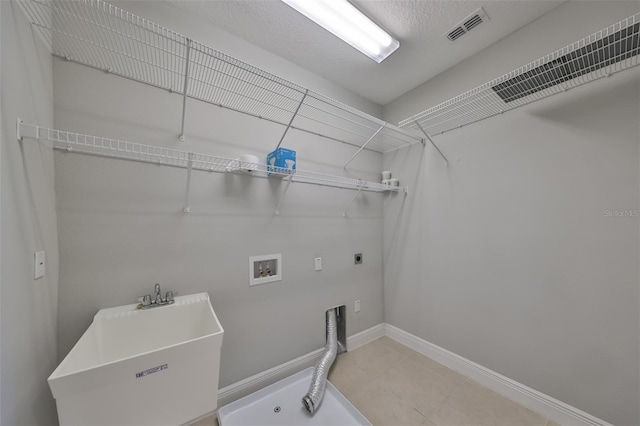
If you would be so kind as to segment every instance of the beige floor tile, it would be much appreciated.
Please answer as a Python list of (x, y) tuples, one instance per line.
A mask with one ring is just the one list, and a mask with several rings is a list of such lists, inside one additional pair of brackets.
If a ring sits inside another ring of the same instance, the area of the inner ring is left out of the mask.
[(420, 364), (424, 368), (435, 371), (440, 371), (444, 375), (451, 375), (449, 379), (456, 381), (457, 383), (461, 383), (466, 380), (466, 377), (462, 375), (432, 359), (426, 356), (419, 353), (415, 353), (417, 354), (413, 356), (410, 359)]
[(422, 355), (406, 346), (386, 336), (381, 337), (377, 340), (399, 353), (406, 357), (410, 357), (418, 355)]
[(412, 407), (427, 417), (437, 409), (454, 390), (465, 382), (465, 377), (436, 363), (431, 365), (409, 358), (402, 361), (393, 367), (380, 378), (380, 385), (388, 388), (400, 398), (410, 403)]
[(386, 372), (378, 375), (370, 380), (366, 381), (358, 388), (349, 388), (347, 397), (357, 406), (356, 402), (375, 400), (379, 401), (380, 409), (389, 406), (381, 395), (392, 395), (402, 401), (404, 406), (414, 410), (426, 417), (437, 409), (457, 386), (461, 386), (465, 381), (464, 377), (434, 362), (419, 362), (411, 358), (407, 357), (392, 367)]
[(391, 347), (382, 339), (378, 339), (353, 351), (348, 352), (344, 354), (356, 362), (364, 370), (368, 372), (374, 372), (377, 374), (387, 371), (394, 365), (406, 357)]
[(438, 425), (455, 425), (459, 426), (466, 425), (519, 426), (529, 425), (544, 426), (547, 420), (546, 418), (470, 380), (466, 380), (462, 385), (457, 388), (448, 396), (440, 407), (429, 416), (429, 420)]
[(392, 395), (394, 397), (398, 397), (398, 395), (394, 394), (390, 388), (385, 385), (382, 378), (378, 378), (370, 381), (352, 393), (349, 399), (354, 405), (359, 404), (357, 405), (367, 404), (370, 400), (377, 399), (383, 399), (380, 397)]
[(550, 419), (547, 419), (546, 426), (561, 426), (560, 424)]
[(422, 425), (427, 418), (414, 409), (409, 402), (402, 399), (385, 387), (379, 387), (372, 393), (368, 386), (355, 393), (350, 399), (354, 406), (375, 426)]
[(348, 353), (338, 355), (338, 356), (330, 370), (328, 377), (329, 381), (342, 393), (348, 398), (355, 392), (364, 386), (370, 379), (370, 375), (358, 365), (357, 361), (352, 358), (348, 357)]
[(338, 355), (330, 371), (329, 376), (329, 381), (348, 398), (366, 384), (387, 371), (406, 357), (379, 340), (379, 339), (357, 349)]

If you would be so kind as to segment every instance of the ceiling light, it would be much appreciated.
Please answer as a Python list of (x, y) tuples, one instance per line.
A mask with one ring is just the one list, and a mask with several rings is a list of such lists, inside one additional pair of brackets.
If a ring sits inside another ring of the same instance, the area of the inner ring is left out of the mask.
[(335, 35), (375, 61), (379, 64), (399, 47), (399, 42), (382, 29), (346, 0), (281, 0), (285, 3)]

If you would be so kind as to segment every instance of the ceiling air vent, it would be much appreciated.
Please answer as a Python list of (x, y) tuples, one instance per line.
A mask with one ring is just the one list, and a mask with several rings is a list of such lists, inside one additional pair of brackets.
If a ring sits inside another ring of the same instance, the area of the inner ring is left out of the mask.
[(490, 20), (482, 8), (479, 8), (471, 14), (457, 24), (445, 34), (449, 40), (453, 41), (459, 38), (475, 27), (484, 22)]
[(506, 81), (491, 87), (504, 102), (508, 103), (575, 78), (628, 59), (640, 53), (640, 23), (636, 23), (561, 56)]
[(453, 41), (465, 34), (467, 33), (463, 27), (458, 27), (448, 33), (447, 37), (452, 41)]
[(475, 14), (468, 20), (463, 24), (465, 29), (468, 31), (483, 22), (483, 20), (481, 16), (477, 14)]

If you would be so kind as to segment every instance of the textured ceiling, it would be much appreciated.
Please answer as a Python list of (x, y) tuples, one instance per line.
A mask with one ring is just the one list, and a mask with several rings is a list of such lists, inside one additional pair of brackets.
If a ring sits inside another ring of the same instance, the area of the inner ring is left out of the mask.
[[(478, 52), (558, 6), (562, 1), (521, 0), (479, 1), (376, 0), (351, 0), (357, 7), (400, 41), (400, 48), (379, 65), (278, 0), (218, 0), (214, 1), (168, 0), (171, 4), (184, 10), (205, 17), (213, 24), (249, 42), (316, 73), (376, 103), (384, 105), (456, 64)], [(483, 7), (490, 19), (456, 41), (451, 43), (443, 34), (479, 7)]]

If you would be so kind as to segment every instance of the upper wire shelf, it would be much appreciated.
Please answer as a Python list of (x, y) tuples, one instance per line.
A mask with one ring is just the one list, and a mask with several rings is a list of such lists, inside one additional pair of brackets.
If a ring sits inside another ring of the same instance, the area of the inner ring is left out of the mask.
[(19, 4), (53, 55), (169, 91), (182, 94), (188, 97), (243, 113), (312, 134), (378, 152), (385, 152), (423, 141), (421, 137), (363, 112), (217, 51), (210, 47), (100, 0), (20, 0)]
[(505, 112), (612, 74), (639, 64), (640, 44), (640, 13), (631, 16), (511, 72), (404, 120), (399, 123), (400, 127), (419, 130), (428, 135), (440, 134)]
[(16, 129), (17, 139), (21, 140), (26, 137), (51, 141), (54, 149), (76, 153), (107, 157), (209, 172), (240, 173), (245, 173), (251, 176), (264, 178), (279, 177), (295, 182), (362, 191), (373, 192), (407, 192), (407, 187), (394, 187), (380, 183), (344, 176), (331, 175), (322, 173), (298, 170), (293, 173), (289, 169), (248, 162), (205, 154), (185, 151), (134, 142), (76, 133), (48, 128), (26, 123), (18, 120)]

